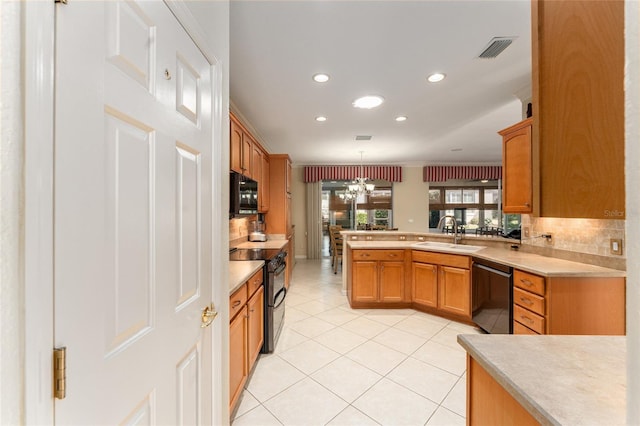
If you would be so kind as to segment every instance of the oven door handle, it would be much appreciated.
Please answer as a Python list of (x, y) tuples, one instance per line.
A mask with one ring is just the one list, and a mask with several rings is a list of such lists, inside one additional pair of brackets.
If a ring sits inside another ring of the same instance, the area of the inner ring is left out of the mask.
[(512, 274), (500, 271), (484, 265), (475, 263), (473, 266), (476, 268), (482, 269), (491, 273), (493, 273), (510, 279)]
[(286, 263), (284, 262), (282, 262), (277, 268), (274, 272), (274, 275), (279, 275), (284, 272), (284, 271), (286, 268)]
[[(285, 300), (287, 291), (285, 287), (282, 287), (276, 294), (274, 297), (274, 309), (278, 308), (284, 301)], [(282, 298), (278, 303), (278, 298), (279, 298), (282, 293)]]

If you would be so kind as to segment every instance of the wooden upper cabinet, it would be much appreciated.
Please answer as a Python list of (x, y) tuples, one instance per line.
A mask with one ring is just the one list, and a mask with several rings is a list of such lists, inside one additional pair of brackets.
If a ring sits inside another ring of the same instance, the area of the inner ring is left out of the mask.
[(499, 132), (503, 139), (503, 212), (508, 213), (532, 213), (533, 203), (532, 157), (531, 135), (532, 119), (528, 119)]
[(261, 146), (244, 127), (235, 116), (232, 112), (230, 115), (230, 170), (234, 171), (259, 182), (262, 178), (261, 169), (262, 163), (261, 159), (255, 157), (267, 154)]
[(292, 232), (291, 215), (291, 195), (287, 188), (287, 180), (290, 179), (291, 161), (287, 154), (271, 154), (269, 157), (269, 195), (270, 203), (267, 214), (265, 218), (268, 233), (273, 234), (283, 234), (286, 238), (290, 236)]
[(242, 146), (243, 132), (239, 125), (232, 119), (230, 123), (230, 170), (234, 171), (241, 174), (243, 173), (242, 164)]
[(535, 153), (539, 155), (538, 167), (534, 167), (534, 182), (539, 182), (539, 188), (534, 188), (534, 197), (540, 200), (533, 209), (536, 214), (548, 217), (625, 219), (624, 140), (624, 2), (620, 0), (604, 1), (568, 1), (538, 0), (532, 2), (532, 20), (533, 120), (532, 139)]
[(261, 176), (259, 188), (259, 208), (260, 212), (266, 212), (269, 210), (270, 202), (270, 166), (269, 155), (264, 151), (262, 157), (261, 172)]

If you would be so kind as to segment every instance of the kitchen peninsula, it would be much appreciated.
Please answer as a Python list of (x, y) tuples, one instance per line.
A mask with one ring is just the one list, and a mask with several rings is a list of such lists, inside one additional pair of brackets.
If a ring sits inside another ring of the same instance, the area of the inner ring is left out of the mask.
[(513, 310), (518, 313), (513, 323), (515, 333), (625, 335), (625, 271), (538, 255), (510, 249), (514, 243), (504, 239), (486, 238), (467, 238), (459, 245), (452, 244), (451, 237), (443, 239), (440, 235), (394, 231), (367, 232), (357, 231), (343, 231), (347, 247), (343, 255), (343, 290), (354, 308), (412, 308), (470, 324), (475, 302), (471, 281), (473, 259), (483, 259), (513, 268), (519, 298), (513, 300)]
[(467, 350), (467, 424), (570, 425), (586, 424), (603, 425), (624, 425), (626, 402), (626, 339), (622, 336), (520, 336), (498, 335), (458, 335), (458, 342)]

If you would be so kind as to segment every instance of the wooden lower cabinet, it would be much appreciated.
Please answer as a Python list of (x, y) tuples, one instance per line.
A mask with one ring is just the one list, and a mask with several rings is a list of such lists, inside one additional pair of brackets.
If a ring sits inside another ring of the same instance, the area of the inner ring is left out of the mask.
[(412, 300), (414, 304), (428, 307), (437, 308), (438, 304), (438, 269), (437, 265), (413, 262), (412, 267)]
[(553, 334), (576, 335), (625, 335), (625, 304), (625, 279), (620, 277), (544, 277), (515, 269), (513, 277), (513, 322), (514, 334)]
[(461, 319), (471, 320), (471, 290), (470, 257), (461, 255), (454, 255), (430, 252), (413, 251), (412, 256), (412, 303), (415, 308), (426, 308), (431, 312), (451, 315)]
[(248, 352), (248, 370), (250, 371), (256, 361), (262, 347), (264, 339), (264, 326), (263, 322), (264, 306), (264, 289), (262, 285), (259, 288), (247, 303), (248, 329), (248, 342), (247, 346)]
[(234, 407), (242, 392), (243, 388), (248, 376), (248, 343), (247, 339), (248, 329), (247, 307), (245, 305), (231, 322), (229, 331), (230, 347), (229, 370), (230, 394), (230, 407)]
[(408, 304), (407, 279), (406, 275), (408, 270), (405, 264), (404, 250), (384, 250), (353, 250), (352, 257), (350, 295), (350, 302), (353, 307), (366, 307), (365, 305), (374, 306), (378, 304)]
[(540, 423), (524, 408), (475, 360), (467, 354), (467, 425), (472, 426), (476, 425), (509, 426), (516, 425), (520, 426), (539, 425)]
[(260, 269), (244, 284), (230, 296), (229, 362), (230, 412), (233, 411), (242, 393), (244, 386), (261, 350), (264, 337), (264, 289), (262, 277), (262, 269)]
[(469, 318), (471, 318), (470, 299), (471, 301), (471, 286), (470, 271), (467, 269), (456, 268), (447, 266), (439, 266), (438, 297), (439, 309), (443, 311)]

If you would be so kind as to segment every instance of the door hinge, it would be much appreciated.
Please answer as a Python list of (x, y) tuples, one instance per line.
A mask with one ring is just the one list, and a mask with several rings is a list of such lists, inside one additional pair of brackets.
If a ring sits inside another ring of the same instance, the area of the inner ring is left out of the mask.
[(54, 394), (55, 398), (60, 399), (64, 399), (66, 396), (66, 346), (61, 348), (54, 348), (53, 355), (53, 382)]
[(65, 6), (68, 2), (68, 0), (55, 0), (55, 3), (58, 3), (65, 4)]

